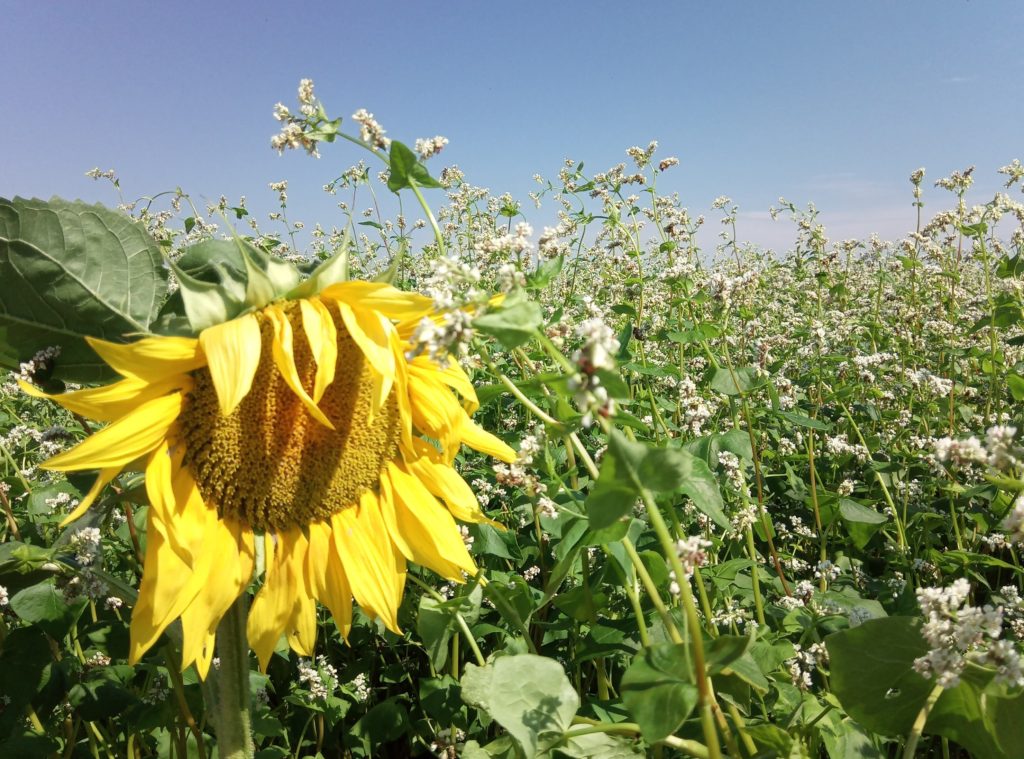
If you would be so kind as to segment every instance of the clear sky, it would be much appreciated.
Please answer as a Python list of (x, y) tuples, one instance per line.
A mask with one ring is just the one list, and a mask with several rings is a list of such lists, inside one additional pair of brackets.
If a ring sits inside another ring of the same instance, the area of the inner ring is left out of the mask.
[(956, 169), (977, 165), (973, 202), (986, 202), (1002, 185), (996, 168), (1024, 155), (1024, 3), (1020, 0), (858, 0), (854, 2), (675, 2), (400, 0), (365, 2), (97, 2), (0, 0), (0, 66), (4, 80), (0, 111), (0, 196), (75, 197), (114, 204), (111, 188), (82, 175), (93, 166), (116, 169), (128, 198), (180, 187), (198, 198), (247, 195), (251, 210), (264, 214), (275, 207), (267, 182), (289, 179), (290, 215), (307, 223), (342, 223), (320, 187), (362, 156), (353, 145), (326, 146), (319, 162), (294, 151), (281, 157), (269, 148), (275, 101), (294, 107), (298, 79), (311, 77), (330, 114), (348, 117), (359, 108), (369, 109), (396, 140), (444, 134), (451, 144), (430, 166), (458, 163), (471, 183), (518, 196), (538, 230), (554, 209), (536, 212), (528, 207), (535, 172), (554, 177), (568, 155), (598, 172), (626, 159), (625, 148), (657, 138), (662, 156), (677, 155), (682, 163), (659, 179), (660, 190), (678, 190), (694, 215), (707, 211), (716, 195), (730, 195), (741, 207), (740, 237), (781, 250), (794, 239), (791, 225), (767, 219), (767, 210), (781, 195), (798, 204), (815, 201), (833, 239), (879, 234), (896, 238), (913, 227), (909, 173), (926, 166), (926, 213), (948, 202), (932, 182)]

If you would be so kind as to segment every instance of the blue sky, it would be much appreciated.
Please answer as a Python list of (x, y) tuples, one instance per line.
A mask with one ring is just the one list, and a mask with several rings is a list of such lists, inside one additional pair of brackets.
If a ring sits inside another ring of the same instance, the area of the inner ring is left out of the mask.
[(815, 201), (832, 237), (899, 236), (914, 226), (908, 174), (926, 166), (926, 212), (946, 206), (946, 195), (930, 184), (957, 169), (977, 165), (973, 202), (986, 202), (1002, 185), (995, 169), (1024, 156), (1024, 61), (1019, 42), (1024, 6), (1019, 0), (804, 2), (540, 2), (424, 1), (286, 4), (262, 2), (33, 2), (1, 0), (0, 13), (5, 29), (0, 64), (6, 75), (0, 130), (0, 196), (60, 196), (115, 203), (111, 189), (82, 175), (92, 167), (115, 168), (129, 198), (180, 187), (198, 198), (246, 195), (253, 212), (273, 211), (275, 198), (266, 183), (288, 178), (291, 218), (328, 225), (343, 221), (320, 187), (362, 156), (353, 145), (326, 146), (319, 162), (294, 152), (279, 157), (268, 145), (278, 126), (271, 114), (277, 100), (293, 106), (298, 79), (310, 76), (330, 113), (347, 117), (361, 107), (373, 112), (391, 137), (408, 142), (442, 133), (451, 144), (430, 166), (458, 163), (471, 183), (519, 197), (538, 231), (554, 211), (528, 208), (533, 173), (555, 176), (565, 157), (572, 156), (598, 172), (624, 159), (627, 146), (660, 140), (659, 156), (677, 155), (682, 163), (659, 179), (659, 190), (678, 190), (693, 214), (707, 212), (716, 195), (729, 195), (741, 206), (740, 236), (782, 250), (793, 238), (792, 226), (767, 219), (767, 210), (781, 195), (798, 204)]

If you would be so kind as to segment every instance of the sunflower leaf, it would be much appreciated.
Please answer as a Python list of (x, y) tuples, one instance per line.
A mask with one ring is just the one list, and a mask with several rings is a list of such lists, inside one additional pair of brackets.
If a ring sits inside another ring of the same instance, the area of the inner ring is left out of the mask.
[(0, 198), (0, 360), (9, 365), (14, 359), (25, 361), (47, 346), (60, 346), (61, 352), (55, 363), (53, 378), (79, 382), (95, 382), (114, 375), (85, 342), (86, 335), (116, 341), (130, 334), (148, 333), (168, 292), (159, 246), (141, 224), (119, 212), (78, 201)]

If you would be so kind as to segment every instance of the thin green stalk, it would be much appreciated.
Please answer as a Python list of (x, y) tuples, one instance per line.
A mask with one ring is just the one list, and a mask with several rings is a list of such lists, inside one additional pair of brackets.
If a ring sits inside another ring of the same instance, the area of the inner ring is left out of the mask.
[(631, 541), (627, 538), (623, 538), (622, 542), (638, 576), (654, 606), (660, 616), (668, 634), (674, 643), (682, 643), (683, 639), (675, 625), (675, 623), (663, 601), (657, 588)]
[[(484, 666), (486, 661), (478, 645), (463, 616), (460, 612), (455, 611), (455, 617), (462, 633), (474, 656), (479, 666)], [(407, 578), (430, 595), (435, 601), (442, 602), (445, 600), (436, 590), (413, 574), (408, 574)]]
[(698, 704), (705, 741), (712, 759), (717, 759), (721, 756), (712, 708), (713, 698), (706, 669), (703, 637), (697, 612), (690, 589), (688, 576), (684, 569), (666, 524), (654, 499), (646, 488), (641, 488), (640, 493), (663, 551), (673, 568), (677, 584), (679, 585), (691, 643), (695, 675), (698, 691)]
[(907, 737), (903, 754), (903, 759), (914, 759), (917, 746), (931, 711), (944, 689), (941, 685), (936, 685), (929, 694), (925, 703), (922, 707), (917, 716)]
[[(897, 527), (899, 546), (902, 551), (907, 550), (907, 541), (904, 527), (894, 501), (880, 473), (874, 469), (875, 478), (882, 490), (887, 504), (891, 510)], [(870, 456), (870, 451), (862, 434), (849, 409), (843, 402), (837, 398), (837, 402), (843, 410), (860, 444)], [(957, 522), (954, 518), (954, 528)]]

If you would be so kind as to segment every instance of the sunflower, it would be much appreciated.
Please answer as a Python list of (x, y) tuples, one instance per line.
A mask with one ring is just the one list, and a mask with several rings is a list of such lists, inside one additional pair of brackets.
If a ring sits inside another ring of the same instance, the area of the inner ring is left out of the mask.
[(132, 462), (144, 467), (149, 502), (147, 540), (141, 585), (131, 621), (130, 662), (137, 662), (171, 623), (180, 618), (183, 630), (182, 668), (194, 663), (204, 679), (210, 666), (218, 623), (260, 569), (263, 582), (252, 603), (246, 634), (264, 670), (282, 633), (299, 655), (312, 656), (316, 632), (315, 600), (328, 607), (342, 635), (348, 637), (354, 599), (366, 613), (396, 632), (408, 561), (415, 562), (454, 582), (477, 572), (456, 522), (487, 522), (470, 488), (452, 466), (462, 443), (504, 461), (514, 461), (516, 453), (469, 418), (479, 405), (470, 380), (454, 361), (442, 366), (423, 355), (410, 357), (410, 338), (421, 319), (434, 317), (432, 300), (380, 283), (345, 280), (308, 297), (275, 301), (199, 331), (198, 337), (148, 336), (126, 345), (90, 338), (90, 346), (122, 379), (110, 385), (51, 396), (23, 383), (26, 393), (52, 399), (74, 413), (110, 424), (44, 465), (58, 471), (100, 470), (95, 483), (65, 523), (81, 516), (107, 484)]

